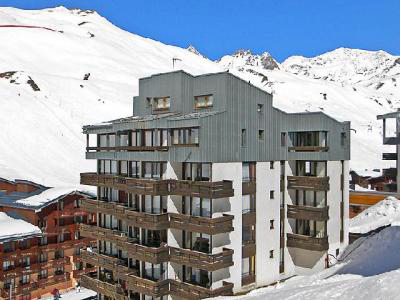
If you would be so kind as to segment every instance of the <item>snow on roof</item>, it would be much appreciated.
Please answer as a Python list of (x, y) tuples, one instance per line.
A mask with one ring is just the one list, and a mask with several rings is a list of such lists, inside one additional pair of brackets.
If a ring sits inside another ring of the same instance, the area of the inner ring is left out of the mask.
[(364, 177), (375, 177), (382, 176), (382, 172), (379, 170), (380, 171), (365, 169), (359, 169), (355, 170), (352, 170), (357, 173), (357, 175)]
[(358, 233), (362, 234), (367, 233), (380, 227), (400, 222), (400, 202), (397, 198), (393, 197), (388, 197), (360, 213), (360, 214), (349, 220), (349, 231), (352, 233)]
[(92, 196), (92, 193), (81, 188), (77, 186), (78, 187), (56, 187), (43, 189), (36, 191), (32, 193), (19, 193), (17, 192), (6, 195), (0, 197), (0, 204), (6, 206), (25, 208), (39, 210), (44, 207), (51, 203), (55, 202), (61, 198), (71, 194), (79, 194), (83, 195)]
[(12, 218), (4, 212), (0, 212), (0, 241), (4, 241), (23, 238), (40, 235), (42, 233), (39, 227), (35, 226), (32, 224), (21, 219)]

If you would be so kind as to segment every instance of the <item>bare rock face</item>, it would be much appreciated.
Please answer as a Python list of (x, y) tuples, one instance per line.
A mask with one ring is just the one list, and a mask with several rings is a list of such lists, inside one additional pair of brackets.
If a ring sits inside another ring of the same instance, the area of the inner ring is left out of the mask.
[(204, 58), (208, 59), (208, 58), (200, 53), (193, 45), (189, 45), (189, 47), (187, 49), (188, 51)]
[(248, 66), (262, 67), (263, 69), (270, 70), (279, 69), (279, 66), (275, 59), (267, 52), (265, 52), (260, 55), (256, 54), (252, 54), (251, 50), (247, 50), (241, 49), (235, 52), (232, 56), (235, 60), (235, 58), (243, 61), (244, 59), (244, 64)]

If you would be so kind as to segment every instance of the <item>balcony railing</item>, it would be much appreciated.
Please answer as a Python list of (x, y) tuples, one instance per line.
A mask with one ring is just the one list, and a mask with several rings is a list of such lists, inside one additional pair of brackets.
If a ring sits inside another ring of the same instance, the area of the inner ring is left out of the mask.
[(214, 182), (198, 181), (176, 180), (170, 180), (170, 194), (173, 195), (191, 196), (196, 197), (214, 198), (218, 198), (233, 197), (234, 193), (232, 185), (232, 181), (222, 181)]
[(86, 147), (86, 151), (89, 152), (108, 151), (168, 151), (169, 147), (170, 146), (117, 146), (113, 147)]
[(248, 211), (250, 212), (243, 213), (242, 216), (242, 226), (247, 226), (256, 224), (256, 212), (254, 211)]
[(164, 246), (156, 247), (152, 247), (138, 244), (138, 239), (129, 237), (124, 233), (110, 229), (93, 226), (85, 224), (80, 224), (81, 235), (85, 236), (89, 236), (96, 239), (102, 240), (106, 240), (115, 243), (119, 249), (120, 248), (129, 252), (129, 254), (139, 260), (140, 260), (157, 264), (163, 262), (168, 261), (169, 258), (168, 247)]
[(82, 259), (85, 263), (89, 263), (91, 265), (104, 268), (113, 272), (114, 276), (114, 279), (123, 279), (126, 274), (131, 274), (138, 275), (138, 270), (131, 268), (129, 268), (125, 262), (115, 257), (105, 255), (94, 252), (90, 252), (82, 249)]
[(325, 251), (329, 249), (328, 237), (321, 237), (321, 238), (302, 235), (299, 234), (287, 233), (287, 247), (299, 248), (302, 249), (314, 251)]
[(253, 180), (247, 181), (242, 183), (242, 195), (245, 195), (252, 194), (256, 193), (256, 182), (254, 178)]
[(171, 228), (191, 231), (192, 232), (197, 232), (212, 235), (220, 233), (224, 233), (233, 231), (233, 225), (232, 221), (234, 217), (230, 215), (225, 215), (221, 217), (212, 218), (196, 216), (186, 215), (174, 213), (169, 213), (170, 225)]
[(159, 195), (168, 195), (168, 180), (161, 180), (141, 179), (125, 177), (114, 175), (109, 175), (93, 173), (81, 173), (81, 184), (95, 186), (101, 186), (113, 188), (120, 190), (124, 190), (130, 192), (138, 194)]
[(325, 146), (295, 146), (291, 147), (288, 147), (288, 151), (291, 152), (327, 152), (329, 149), (329, 147)]
[(106, 214), (110, 214), (115, 216), (122, 220), (126, 221), (127, 225), (149, 229), (154, 230), (158, 230), (167, 229), (169, 225), (168, 215), (166, 213), (158, 214), (154, 214), (143, 212), (139, 212), (129, 207), (125, 206), (121, 203), (113, 202), (106, 202), (101, 200), (89, 199), (84, 199), (82, 202), (82, 209), (91, 212), (100, 212)]
[(176, 195), (200, 197), (211, 198), (222, 198), (234, 196), (234, 191), (232, 185), (232, 181), (223, 181), (213, 182), (199, 181), (177, 180), (169, 179), (165, 180), (161, 179), (157, 180), (153, 179), (122, 177), (124, 176), (92, 173), (81, 173), (81, 184), (87, 185), (108, 187), (139, 194), (156, 195)]
[(329, 218), (329, 206), (321, 207), (302, 206), (294, 205), (287, 205), (287, 217), (290, 218), (306, 220), (323, 221), (327, 221)]
[(207, 288), (192, 284), (175, 280), (170, 280), (170, 294), (187, 299), (202, 299), (215, 297), (222, 296), (228, 296), (233, 295), (233, 283), (224, 282), (222, 287), (212, 290)]
[(197, 268), (209, 271), (214, 271), (234, 265), (233, 264), (232, 256), (234, 251), (229, 249), (224, 249), (221, 253), (215, 254), (208, 254), (188, 249), (185, 249), (170, 247), (170, 261), (175, 263)]
[(100, 294), (110, 297), (112, 298), (110, 299), (121, 300), (126, 300), (123, 290), (121, 286), (117, 284), (113, 284), (101, 281), (91, 275), (82, 275), (80, 279), (81, 285), (86, 288), (95, 291)]
[(242, 274), (242, 284), (243, 286), (251, 284), (255, 282), (255, 273), (249, 273), (247, 274)]
[(166, 279), (158, 281), (154, 281), (136, 276), (130, 274), (130, 275), (125, 276), (124, 280), (126, 281), (128, 289), (150, 296), (155, 297), (160, 297), (169, 294), (169, 284), (170, 280)]
[(248, 241), (243, 241), (242, 244), (242, 258), (250, 257), (255, 255), (256, 253), (256, 245), (254, 240), (250, 240)]
[(299, 189), (308, 190), (321, 191), (325, 191), (329, 190), (330, 186), (329, 185), (329, 177), (304, 176), (287, 176), (288, 185), (287, 188), (290, 189)]

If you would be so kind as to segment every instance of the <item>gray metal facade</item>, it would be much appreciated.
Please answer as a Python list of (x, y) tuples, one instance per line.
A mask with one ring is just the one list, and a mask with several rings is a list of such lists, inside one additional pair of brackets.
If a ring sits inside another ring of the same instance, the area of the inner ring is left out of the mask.
[[(350, 122), (339, 122), (321, 112), (311, 113), (286, 113), (273, 107), (272, 102), (272, 95), (227, 72), (194, 76), (182, 71), (161, 74), (158, 74), (139, 80), (139, 96), (133, 98), (133, 114), (138, 118), (131, 118), (102, 124), (83, 127), (84, 133), (90, 134), (111, 133), (129, 129), (172, 128), (179, 128), (199, 126), (199, 147), (187, 147), (171, 146), (167, 152), (90, 152), (85, 155), (90, 159), (102, 159), (192, 162), (226, 162), (249, 161), (306, 160), (350, 160)], [(325, 152), (288, 152), (287, 145), (281, 146), (281, 133), (295, 131), (326, 131), (329, 150)], [(169, 112), (159, 115), (152, 115), (152, 108), (148, 104), (147, 98), (168, 96), (171, 100)], [(205, 109), (196, 109), (194, 103), (194, 96), (213, 94), (213, 107)], [(247, 142), (244, 148), (241, 144), (241, 135), (242, 129), (246, 129), (247, 135)], [(258, 139), (258, 130), (264, 130), (264, 140)], [(264, 105), (261, 113), (257, 108), (258, 103)]]

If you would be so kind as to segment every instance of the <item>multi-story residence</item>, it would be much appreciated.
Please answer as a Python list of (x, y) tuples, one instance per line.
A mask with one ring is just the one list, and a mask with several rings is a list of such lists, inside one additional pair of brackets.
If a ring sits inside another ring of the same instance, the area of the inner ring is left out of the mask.
[[(13, 299), (35, 299), (52, 292), (55, 288), (62, 290), (74, 287), (76, 282), (79, 281), (80, 275), (93, 269), (85, 269), (81, 259), (80, 251), (93, 244), (94, 239), (81, 237), (78, 228), (78, 224), (83, 223), (91, 224), (95, 222), (95, 215), (90, 215), (80, 210), (80, 202), (83, 196), (88, 197), (89, 194), (80, 192), (72, 188), (49, 188), (28, 181), (18, 180), (14, 182), (2, 179), (0, 183), (0, 209), (1, 213), (37, 228), (41, 233), (40, 237), (36, 235), (22, 238), (19, 228), (23, 229), (23, 226), (13, 229), (13, 235), (8, 239), (3, 240), (0, 249), (0, 277), (1, 299), (9, 299), (10, 293)], [(4, 221), (1, 226), (6, 226)]]
[(388, 145), (395, 146), (397, 152), (385, 153), (382, 154), (382, 159), (385, 160), (395, 161), (395, 168), (389, 168), (383, 170), (383, 176), (391, 177), (394, 182), (394, 178), (397, 183), (389, 182), (383, 187), (383, 190), (393, 192), (398, 192), (398, 186), (400, 186), (400, 172), (399, 174), (400, 166), (400, 110), (389, 113), (382, 115), (378, 115), (377, 118), (378, 120), (382, 120), (383, 126), (383, 144)]
[(98, 292), (100, 299), (197, 299), (231, 294), (270, 284), (298, 273), (312, 272), (327, 267), (330, 255), (337, 256), (348, 243), (348, 166), (350, 143), (350, 123), (337, 121), (322, 113), (286, 113), (273, 107), (271, 95), (227, 72), (194, 76), (182, 71), (177, 71), (139, 79), (139, 95), (133, 100), (133, 116), (82, 128), (87, 137), (87, 159), (98, 160), (96, 173), (81, 173), (81, 183), (98, 187), (97, 199), (82, 200), (82, 209), (97, 214), (97, 225), (81, 226), (82, 235), (97, 238), (97, 250), (83, 253), (83, 261), (97, 266), (97, 271), (82, 277), (82, 285)]

